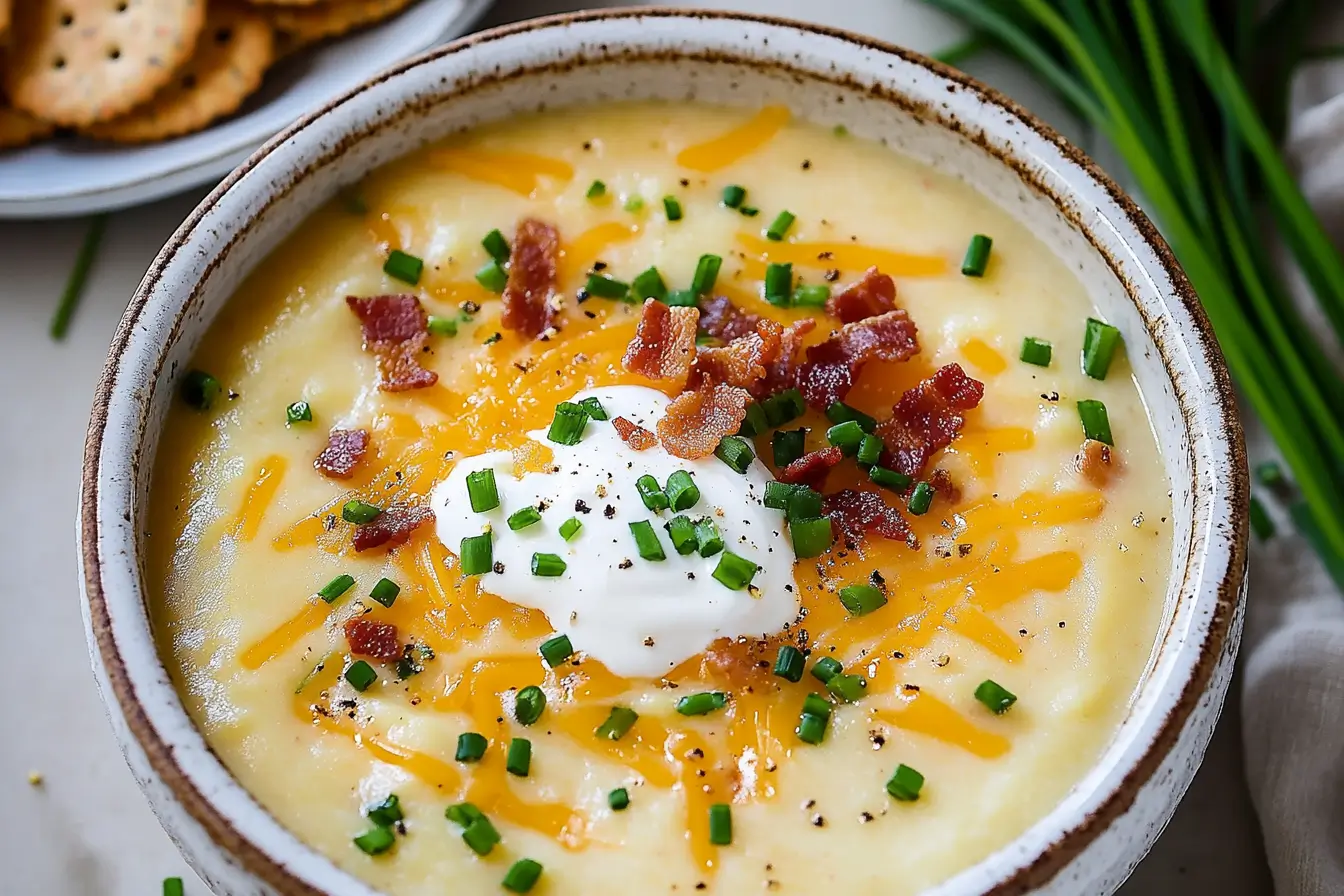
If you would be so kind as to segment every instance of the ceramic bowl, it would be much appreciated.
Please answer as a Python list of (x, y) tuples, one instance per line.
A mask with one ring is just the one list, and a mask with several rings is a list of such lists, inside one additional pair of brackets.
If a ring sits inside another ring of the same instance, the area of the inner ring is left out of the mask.
[(1228, 688), (1240, 627), (1246, 559), (1248, 483), (1242, 436), (1224, 363), (1202, 309), (1165, 243), (1134, 203), (1084, 155), (1012, 102), (960, 73), (909, 52), (852, 34), (754, 16), (646, 9), (557, 17), (475, 35), (393, 69), (295, 124), (232, 173), (189, 217), (150, 267), (117, 332), (94, 405), (84, 461), (80, 530), (89, 643), (102, 691), (129, 763), (165, 828), (203, 878), (219, 892), (369, 894), (371, 890), (292, 836), (232, 778), (185, 713), (150, 636), (141, 565), (150, 471), (177, 375), (232, 292), (263, 256), (322, 203), (368, 170), (452, 132), (521, 111), (622, 99), (691, 99), (749, 107), (784, 102), (800, 117), (838, 124), (965, 180), (1018, 219), (1076, 269), (1092, 300), (1123, 332), (1132, 366), (1145, 395), (1174, 494), (1174, 544), (1164, 616), (1147, 667), (1124, 721), (1092, 769), (1051, 812), (1013, 842), (934, 889), (937, 894), (1109, 893), (1133, 870), (1168, 821), (1200, 762)]

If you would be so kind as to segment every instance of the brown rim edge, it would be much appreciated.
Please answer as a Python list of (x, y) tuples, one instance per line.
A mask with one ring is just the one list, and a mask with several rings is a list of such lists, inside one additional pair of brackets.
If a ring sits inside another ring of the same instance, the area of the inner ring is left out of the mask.
[[(1055, 147), (1106, 191), (1158, 258), (1198, 331), (1185, 338), (1209, 365), (1214, 377), (1214, 406), (1224, 426), (1233, 466), (1230, 500), (1233, 508), (1228, 566), (1218, 586), (1218, 607), (1201, 648), (1198, 662), (1150, 746), (1117, 787), (1097, 809), (988, 893), (1000, 896), (1026, 892), (1050, 880), (1116, 818), (1125, 812), (1171, 749), (1208, 684), (1226, 646), (1235, 617), (1247, 560), (1249, 477), (1245, 448), (1230, 377), (1206, 314), (1169, 247), (1147, 216), (1088, 156), (1011, 99), (949, 66), (895, 45), (844, 30), (772, 16), (718, 11), (650, 7), (571, 13), (530, 20), (471, 34), (391, 68), (310, 113), (270, 140), (211, 191), (173, 235), (147, 271), (112, 340), (106, 364), (96, 390), (83, 457), (80, 508), (80, 546), (91, 625), (108, 680), (127, 723), (155, 772), (197, 822), (247, 870), (283, 894), (319, 893), (233, 828), (175, 763), (171, 750), (160, 738), (135, 696), (129, 675), (118, 654), (103, 591), (98, 539), (98, 484), (99, 462), (114, 380), (131, 333), (166, 265), (222, 196), (288, 138), (353, 97), (420, 64), (519, 33), (585, 21), (669, 17), (756, 23), (812, 32), (898, 57), (927, 69), (1009, 113)], [(1056, 195), (1044, 193), (1070, 218)], [(1191, 400), (1177, 390), (1179, 405)], [(1042, 185), (1027, 181), (1039, 193)]]

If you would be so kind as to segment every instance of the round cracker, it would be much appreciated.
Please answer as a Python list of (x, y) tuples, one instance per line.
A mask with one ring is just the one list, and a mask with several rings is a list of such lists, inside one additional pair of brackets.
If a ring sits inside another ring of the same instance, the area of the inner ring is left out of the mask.
[(10, 38), (10, 51), (3, 69), (4, 84), (13, 106), (60, 125), (85, 126), (115, 117), (148, 100), (190, 56), (205, 19), (205, 0), (25, 0), (15, 6)]
[(6, 36), (12, 17), (12, 5), (11, 0), (0, 0), (0, 40), (5, 40)]
[(343, 34), (386, 18), (409, 6), (412, 0), (326, 0), (322, 2), (305, 6), (272, 6), (265, 9), (272, 24), (282, 35), (282, 42), (291, 49)]
[(147, 142), (177, 136), (199, 130), (218, 118), (234, 111), (261, 84), (264, 73), (274, 59), (274, 34), (267, 20), (257, 12), (213, 1), (208, 8), (206, 23), (193, 54), (170, 83), (145, 104), (118, 118), (82, 129), (82, 133), (99, 139), (129, 143)]
[(18, 110), (11, 108), (0, 98), (0, 149), (14, 148), (26, 145), (34, 141), (51, 135), (55, 130), (55, 126)]

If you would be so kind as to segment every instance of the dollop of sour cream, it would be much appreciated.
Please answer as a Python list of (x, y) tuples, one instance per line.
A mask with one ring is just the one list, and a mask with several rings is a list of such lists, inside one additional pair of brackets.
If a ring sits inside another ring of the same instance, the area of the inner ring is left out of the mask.
[[(607, 412), (608, 421), (590, 420), (578, 445), (564, 446), (547, 441), (545, 430), (528, 434), (553, 450), (554, 462), (545, 472), (515, 473), (512, 453), (499, 451), (461, 459), (430, 496), (438, 538), (455, 554), (463, 538), (491, 529), (496, 572), (484, 574), (482, 588), (509, 601), (542, 611), (558, 632), (568, 635), (574, 647), (623, 677), (658, 677), (723, 637), (767, 635), (796, 620), (799, 604), (793, 569), (795, 558), (781, 512), (763, 506), (769, 473), (758, 459), (742, 475), (714, 456), (692, 461), (669, 455), (660, 445), (638, 452), (623, 442), (609, 421), (620, 415), (653, 432), (670, 400), (660, 392), (643, 386), (616, 386), (579, 392), (572, 401), (595, 397)], [(722, 555), (677, 554), (664, 526), (676, 513), (646, 509), (635, 481), (648, 474), (662, 486), (677, 469), (690, 472), (701, 494), (697, 505), (681, 512), (693, 521), (708, 517), (717, 524), (726, 549), (760, 566), (748, 589), (732, 590), (712, 577)], [(472, 512), (466, 481), (469, 472), (494, 470), (500, 505), (485, 513)], [(642, 560), (629, 524), (650, 520), (666, 555), (665, 561)], [(568, 566), (558, 578), (532, 575), (532, 557), (535, 552), (557, 554)], [(505, 520), (528, 505), (541, 510), (541, 522), (513, 532)], [(560, 524), (573, 517), (582, 522), (582, 528), (568, 543), (559, 533)]]

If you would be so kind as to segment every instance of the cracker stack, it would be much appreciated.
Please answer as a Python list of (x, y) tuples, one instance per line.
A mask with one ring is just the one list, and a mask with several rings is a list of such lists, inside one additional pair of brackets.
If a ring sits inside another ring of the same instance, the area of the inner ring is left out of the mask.
[(0, 149), (24, 145), (66, 128), (95, 139), (124, 143), (145, 143), (192, 133), (233, 112), (261, 85), (265, 72), (277, 58), (389, 17), (414, 0), (118, 0), (0, 0)]

